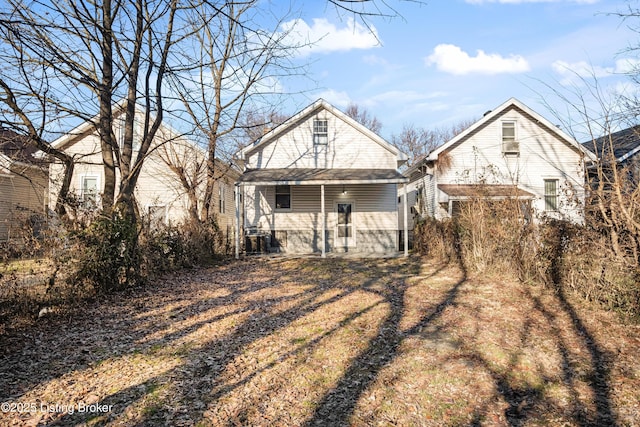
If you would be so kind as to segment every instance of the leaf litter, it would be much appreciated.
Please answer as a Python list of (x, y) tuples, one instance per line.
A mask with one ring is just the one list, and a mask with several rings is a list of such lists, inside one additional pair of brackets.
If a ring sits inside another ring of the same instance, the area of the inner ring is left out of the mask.
[(69, 317), (50, 317), (23, 330), (13, 330), (1, 335), (0, 400), (3, 404), (0, 425), (124, 425), (252, 425), (256, 426), (341, 425), (640, 425), (640, 328), (573, 296), (499, 277), (467, 277), (455, 266), (415, 256), (407, 259), (376, 259), (250, 258), (214, 268), (190, 270), (171, 275), (149, 287), (90, 303)]

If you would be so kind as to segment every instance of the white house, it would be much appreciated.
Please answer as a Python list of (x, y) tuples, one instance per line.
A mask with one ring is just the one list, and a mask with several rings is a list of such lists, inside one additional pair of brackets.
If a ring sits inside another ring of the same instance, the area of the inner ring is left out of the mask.
[(406, 156), (385, 140), (323, 100), (318, 100), (238, 153), (238, 160), (245, 168), (236, 185), (244, 190), (244, 225), (247, 232), (265, 236), (269, 250), (291, 253), (319, 253), (323, 256), (328, 252), (393, 253), (398, 251), (398, 221), (397, 198), (398, 184), (409, 181), (397, 169), (406, 160)]
[[(424, 159), (404, 172), (409, 179), (409, 205), (414, 217), (427, 216), (442, 219), (455, 215), (460, 205), (471, 198), (480, 196), (495, 199), (516, 197), (529, 204), (537, 218), (544, 216), (576, 222), (582, 222), (584, 218), (583, 206), (585, 191), (585, 161), (594, 159), (594, 155), (569, 135), (516, 99), (512, 98), (488, 113), (470, 127), (427, 155)], [(413, 217), (410, 221), (410, 230), (413, 225)]]
[[(142, 170), (136, 186), (135, 197), (139, 212), (153, 225), (182, 223), (189, 218), (190, 199), (183, 182), (187, 181), (196, 188), (196, 197), (201, 200), (203, 196), (206, 170), (205, 151), (186, 136), (173, 129), (167, 123), (162, 123), (151, 147), (144, 161)], [(51, 143), (55, 148), (63, 150), (75, 158), (75, 163), (70, 192), (76, 195), (80, 204), (88, 207), (99, 206), (101, 195), (104, 189), (104, 170), (99, 136), (92, 121), (87, 121)], [(235, 166), (216, 160), (216, 183), (213, 193), (214, 212), (220, 228), (231, 235), (235, 232), (234, 183), (240, 173)], [(58, 195), (62, 172), (62, 164), (52, 163), (50, 170), (50, 204), (54, 205)], [(124, 133), (124, 111), (121, 104), (114, 107), (114, 130), (118, 143), (122, 144)], [(136, 108), (136, 119), (134, 123), (134, 158), (139, 150), (143, 109)], [(116, 170), (116, 178), (119, 179), (119, 174)], [(183, 181), (178, 173), (185, 177)]]

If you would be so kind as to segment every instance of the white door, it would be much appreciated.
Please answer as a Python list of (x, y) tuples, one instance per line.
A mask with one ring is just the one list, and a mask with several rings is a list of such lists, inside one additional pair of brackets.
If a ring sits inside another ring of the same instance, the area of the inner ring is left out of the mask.
[(354, 204), (351, 202), (338, 202), (336, 205), (337, 216), (336, 235), (336, 246), (348, 247), (355, 246), (355, 232), (353, 220), (354, 218)]

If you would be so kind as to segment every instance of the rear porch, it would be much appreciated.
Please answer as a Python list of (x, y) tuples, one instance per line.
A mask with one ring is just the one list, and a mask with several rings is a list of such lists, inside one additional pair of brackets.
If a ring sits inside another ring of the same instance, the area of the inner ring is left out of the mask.
[[(396, 171), (384, 170), (331, 170), (323, 169), (317, 170), (264, 169), (244, 172), (236, 186), (244, 195), (244, 218), (238, 217), (237, 224), (244, 224), (244, 244), (246, 253), (256, 253), (317, 254), (323, 257), (328, 253), (385, 254), (394, 254), (398, 252), (399, 231), (397, 185), (406, 182), (406, 178)], [(236, 255), (240, 254), (240, 242), (236, 242)]]

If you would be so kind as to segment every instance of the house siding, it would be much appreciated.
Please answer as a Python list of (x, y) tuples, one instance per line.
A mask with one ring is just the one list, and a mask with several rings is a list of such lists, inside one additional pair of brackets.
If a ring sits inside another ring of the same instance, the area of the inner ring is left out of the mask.
[[(303, 119), (294, 126), (254, 152), (249, 152), (246, 167), (250, 169), (263, 168), (346, 168), (397, 169), (397, 159), (395, 155), (391, 155), (387, 148), (372, 141), (369, 137), (327, 110), (320, 111)], [(322, 119), (328, 121), (328, 143), (324, 145), (314, 145), (313, 140), (313, 119)]]
[[(318, 100), (267, 134), (253, 145), (240, 151), (240, 158), (248, 174), (239, 180), (245, 191), (245, 227), (250, 231), (256, 230), (271, 236), (276, 250), (295, 253), (332, 252), (392, 253), (397, 251), (398, 235), (397, 186), (394, 182), (403, 181), (397, 177), (386, 179), (364, 177), (362, 173), (351, 176), (349, 169), (397, 171), (398, 166), (406, 157), (394, 147), (355, 121), (322, 100)], [(321, 180), (311, 183), (302, 180), (290, 186), (291, 204), (289, 209), (275, 209), (275, 183), (288, 181), (282, 179), (282, 169), (318, 169), (328, 173), (323, 176), (333, 176), (325, 181), (325, 218), (321, 213)], [(337, 208), (339, 202), (352, 202), (353, 237), (336, 239), (338, 217)], [(327, 120), (326, 144), (315, 144), (314, 139), (314, 120)], [(263, 173), (265, 186), (257, 186), (251, 183), (252, 172), (257, 169), (262, 170), (277, 169), (273, 174)], [(342, 185), (337, 183), (348, 181), (355, 183)], [(341, 170), (333, 175), (328, 170)], [(327, 227), (322, 237), (323, 223)]]
[[(150, 206), (166, 206), (167, 218), (168, 223), (177, 223), (183, 221), (187, 216), (189, 203), (184, 191), (178, 179), (167, 167), (161, 158), (159, 151), (154, 151), (146, 158), (136, 186), (135, 195), (140, 211), (146, 213)], [(94, 176), (98, 178), (99, 193), (103, 193), (105, 178), (98, 134), (90, 133), (64, 149), (69, 154), (77, 158), (71, 183), (70, 192), (80, 196), (81, 192), (82, 180), (83, 176)], [(63, 169), (60, 164), (53, 164), (51, 168), (51, 195), (52, 203), (56, 200), (59, 192)], [(119, 182), (119, 173), (117, 173), (117, 182)]]
[[(560, 209), (556, 212), (546, 212), (548, 216), (582, 222), (582, 207), (581, 203), (584, 199), (584, 181), (583, 154), (571, 147), (547, 128), (537, 123), (536, 119), (516, 108), (511, 108), (489, 121), (452, 147), (447, 153), (451, 160), (450, 166), (446, 169), (437, 171), (437, 184), (463, 184), (476, 183), (517, 185), (521, 188), (536, 195), (532, 205), (538, 213), (544, 212), (544, 179), (557, 179), (559, 184), (559, 193)], [(516, 156), (504, 155), (502, 151), (501, 132), (501, 124), (502, 120), (515, 120), (517, 124), (516, 137), (520, 145), (520, 153)], [(448, 195), (436, 189), (437, 194), (435, 198), (435, 205), (428, 208), (435, 211), (435, 216), (441, 218), (449, 215), (439, 203), (447, 203)]]
[(19, 236), (19, 231), (25, 221), (36, 215), (41, 220), (45, 220), (47, 211), (48, 180), (46, 171), (36, 168), (26, 168), (13, 164), (10, 176), (0, 176), (0, 241), (5, 241)]
[[(172, 132), (169, 127), (161, 125), (151, 150), (145, 159), (135, 190), (135, 197), (140, 211), (144, 216), (149, 212), (149, 208), (155, 206), (165, 206), (166, 224), (177, 225), (188, 220), (190, 203), (189, 198), (177, 174), (168, 167), (165, 160), (169, 159), (175, 163), (179, 161), (191, 179), (199, 173), (200, 185), (196, 192), (199, 203), (203, 201), (206, 172), (204, 166), (196, 173), (196, 165), (204, 165), (204, 152), (191, 141)], [(81, 195), (82, 176), (97, 176), (99, 192), (104, 191), (104, 172), (99, 135), (93, 131), (78, 136), (63, 147), (68, 154), (77, 158), (70, 189), (71, 194)], [(216, 172), (210, 211), (214, 216), (218, 225), (228, 239), (235, 233), (235, 205), (234, 182), (240, 174), (237, 170), (217, 160), (215, 167)], [(59, 193), (63, 169), (61, 163), (53, 163), (50, 168), (51, 183), (50, 198), (54, 204)], [(220, 194), (219, 187), (224, 183), (224, 211), (220, 212)], [(119, 174), (116, 170), (116, 179), (119, 183)], [(121, 121), (115, 120), (116, 126)], [(115, 134), (119, 134), (117, 128)]]
[[(334, 238), (337, 221), (336, 204), (342, 201), (352, 202), (354, 206), (353, 220), (356, 234), (356, 245), (347, 249), (359, 252), (384, 252), (395, 251), (397, 247), (397, 188), (395, 184), (370, 184), (366, 185), (329, 185), (325, 186), (326, 238), (326, 251), (341, 251), (348, 250), (336, 244)], [(321, 206), (321, 187), (315, 186), (291, 186), (291, 210), (275, 210), (275, 190), (273, 186), (245, 186), (246, 208), (246, 227), (256, 227), (263, 231), (286, 231), (287, 246), (280, 249), (286, 252), (298, 253), (317, 252), (321, 250), (321, 231), (322, 227)]]

